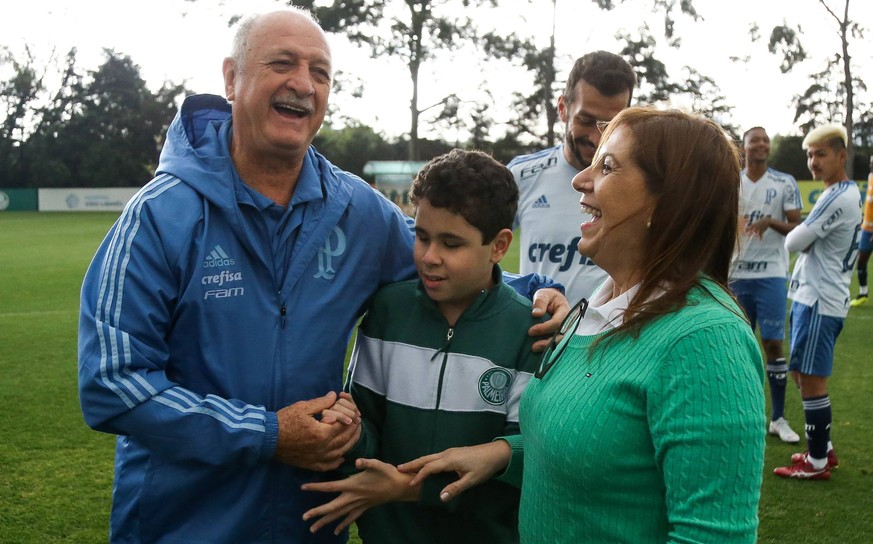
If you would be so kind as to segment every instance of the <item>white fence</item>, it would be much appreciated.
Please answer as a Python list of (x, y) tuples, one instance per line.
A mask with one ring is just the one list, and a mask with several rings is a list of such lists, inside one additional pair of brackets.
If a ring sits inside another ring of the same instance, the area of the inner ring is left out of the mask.
[(126, 204), (140, 188), (132, 188), (47, 188), (38, 190), (38, 207), (40, 211), (122, 211)]

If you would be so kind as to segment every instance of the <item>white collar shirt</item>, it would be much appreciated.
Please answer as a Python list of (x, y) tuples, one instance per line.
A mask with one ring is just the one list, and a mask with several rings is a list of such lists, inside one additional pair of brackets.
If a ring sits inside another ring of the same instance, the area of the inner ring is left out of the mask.
[(623, 317), (632, 299), (640, 288), (640, 284), (635, 285), (624, 293), (610, 300), (614, 285), (612, 278), (607, 278), (605, 282), (593, 293), (584, 317), (582, 319), (576, 331), (576, 335), (588, 336), (601, 333), (619, 327), (623, 322)]

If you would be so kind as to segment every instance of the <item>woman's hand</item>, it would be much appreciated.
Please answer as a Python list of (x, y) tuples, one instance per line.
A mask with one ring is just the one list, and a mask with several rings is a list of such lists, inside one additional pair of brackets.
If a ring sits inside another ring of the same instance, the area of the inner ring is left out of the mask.
[(344, 479), (330, 482), (308, 483), (302, 486), (303, 491), (311, 491), (341, 493), (338, 497), (327, 503), (307, 511), (303, 516), (304, 521), (319, 517), (309, 529), (313, 534), (324, 526), (344, 516), (346, 516), (337, 526), (334, 532), (338, 534), (353, 522), (369, 508), (386, 502), (407, 501), (417, 501), (420, 495), (420, 485), (409, 485), (413, 475), (400, 473), (393, 465), (374, 459), (358, 459), (355, 467), (363, 471)]
[(444, 472), (455, 472), (460, 479), (445, 487), (440, 493), (440, 497), (443, 502), (449, 501), (468, 489), (490, 479), (508, 466), (511, 455), (511, 448), (505, 440), (496, 440), (489, 443), (468, 447), (452, 448), (436, 454), (428, 455), (398, 466), (398, 471), (406, 473), (416, 473), (409, 485), (414, 486), (420, 486), (422, 481), (429, 475)]

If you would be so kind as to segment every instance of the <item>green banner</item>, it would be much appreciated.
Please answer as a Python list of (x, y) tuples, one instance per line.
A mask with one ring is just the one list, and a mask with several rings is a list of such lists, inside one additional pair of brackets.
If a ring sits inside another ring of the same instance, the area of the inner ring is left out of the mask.
[(38, 208), (38, 194), (37, 189), (33, 188), (16, 189), (0, 188), (0, 212), (7, 211), (36, 211)]

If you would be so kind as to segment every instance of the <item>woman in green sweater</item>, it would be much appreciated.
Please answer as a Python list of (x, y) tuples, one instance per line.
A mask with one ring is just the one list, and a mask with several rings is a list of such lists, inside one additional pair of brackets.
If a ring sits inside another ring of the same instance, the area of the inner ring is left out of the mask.
[(758, 347), (747, 320), (727, 289), (728, 268), (737, 237), (739, 154), (716, 123), (680, 112), (629, 107), (608, 124), (592, 165), (572, 179), (581, 196), (581, 209), (592, 218), (582, 223), (579, 250), (610, 275), (589, 301), (580, 301), (557, 333), (519, 407), (521, 434), (479, 446), (452, 449), (402, 465), (401, 470), (418, 473), (412, 485), (437, 472), (455, 471), (461, 478), (443, 489), (442, 498), (449, 501), (468, 488), (494, 476), (521, 486), (520, 529), (521, 542), (688, 543), (696, 542), (755, 543), (764, 453), (765, 421), (763, 379)]

